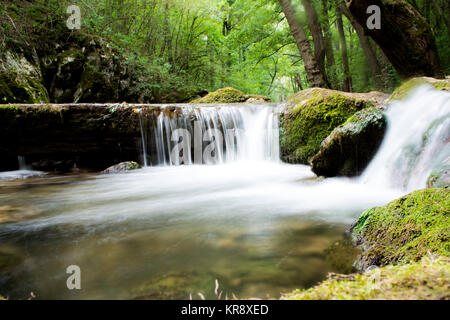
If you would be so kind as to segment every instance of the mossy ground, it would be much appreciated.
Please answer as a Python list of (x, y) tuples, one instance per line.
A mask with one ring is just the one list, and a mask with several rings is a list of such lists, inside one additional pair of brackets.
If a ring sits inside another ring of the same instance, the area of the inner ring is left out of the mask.
[(394, 300), (437, 300), (450, 298), (450, 259), (441, 257), (437, 259), (426, 257), (419, 262), (398, 266), (388, 266), (368, 271), (362, 274), (344, 275), (330, 275), (329, 279), (310, 289), (302, 291), (298, 290), (294, 292), (283, 296), (282, 299), (287, 300), (369, 300), (373, 299)]
[(345, 123), (353, 114), (362, 109), (373, 106), (372, 102), (359, 99), (348, 96), (335, 91), (319, 89), (310, 89), (293, 96), (288, 103), (289, 109), (281, 119), (280, 124), (281, 129), (280, 134), (280, 138), (281, 148), (284, 160), (293, 163), (302, 163), (307, 164), (312, 157), (319, 151), (322, 141), (337, 127)]
[(373, 264), (380, 265), (408, 263), (418, 261), (429, 253), (447, 257), (450, 257), (450, 189), (424, 189), (410, 194), (392, 202), (385, 206), (368, 210), (362, 214), (353, 230), (352, 235), (357, 243), (361, 245), (363, 251), (357, 262), (366, 266)]

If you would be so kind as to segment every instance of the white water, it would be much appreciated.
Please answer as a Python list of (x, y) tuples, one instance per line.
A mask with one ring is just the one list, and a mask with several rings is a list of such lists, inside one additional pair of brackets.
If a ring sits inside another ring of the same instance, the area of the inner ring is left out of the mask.
[[(150, 135), (155, 139), (156, 151), (156, 158), (149, 161), (158, 165), (171, 165), (178, 164), (173, 153), (174, 147), (181, 141), (177, 135), (176, 129), (184, 129), (188, 131), (190, 138), (185, 148), (189, 155), (182, 163), (186, 165), (199, 164), (222, 164), (237, 161), (279, 161), (279, 147), (278, 108), (274, 105), (259, 105), (243, 104), (238, 106), (222, 105), (203, 106), (199, 105), (184, 105), (180, 115), (174, 116), (167, 112), (162, 112), (157, 119), (154, 131)], [(143, 144), (147, 146), (143, 148), (144, 165), (147, 166), (148, 160), (148, 142), (144, 143), (144, 137), (149, 135), (143, 131), (142, 136)], [(209, 162), (204, 158), (196, 157), (196, 152), (212, 154), (214, 158)]]
[(29, 165), (26, 164), (26, 162), (25, 157), (21, 156), (18, 156), (18, 170), (0, 172), (0, 180), (7, 181), (19, 179), (26, 179), (32, 177), (41, 176), (45, 175), (45, 173), (40, 171), (35, 171), (31, 170)]
[(426, 187), (426, 182), (432, 171), (450, 165), (450, 98), (448, 93), (439, 91), (430, 86), (425, 85), (418, 88), (405, 100), (392, 103), (386, 113), (389, 122), (387, 132), (382, 145), (377, 154), (361, 177), (361, 183), (372, 185), (376, 187), (396, 188), (408, 192)]

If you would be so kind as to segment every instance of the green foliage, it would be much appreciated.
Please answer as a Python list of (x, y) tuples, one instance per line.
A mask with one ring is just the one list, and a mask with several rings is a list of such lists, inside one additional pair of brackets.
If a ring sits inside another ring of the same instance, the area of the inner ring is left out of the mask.
[[(200, 88), (212, 91), (226, 87), (232, 87), (250, 94), (262, 94), (270, 97), (275, 101), (282, 100), (296, 92), (310, 87), (302, 60), (288, 24), (278, 2), (274, 0), (236, 0), (232, 1), (218, 0), (113, 0), (40, 0), (32, 1), (0, 1), (0, 46), (23, 52), (29, 62), (33, 59), (32, 45), (36, 46), (39, 52), (53, 52), (56, 44), (87, 33), (106, 39), (111, 46), (127, 58), (130, 64), (136, 67), (136, 78), (141, 79), (141, 89), (146, 91), (145, 95), (161, 99), (182, 88), (187, 88), (185, 95), (189, 96)], [(326, 59), (326, 73), (333, 88), (341, 89), (343, 81), (343, 57), (337, 29), (333, 22), (336, 17), (335, 1), (311, 0), (320, 22), (322, 32), (329, 42), (334, 61)], [(353, 91), (360, 92), (370, 91), (376, 88), (374, 78), (369, 67), (357, 34), (348, 20), (343, 18), (344, 30), (347, 45)], [(425, 0), (410, 1), (426, 18), (436, 34), (436, 40), (445, 72), (450, 73), (449, 35), (438, 11)], [(383, 74), (377, 76), (383, 79), (383, 91), (392, 91), (399, 81), (398, 76), (375, 43), (370, 42)], [(66, 9), (68, 5), (77, 5), (81, 7), (82, 23), (82, 32), (73, 32), (66, 27), (67, 14)], [(301, 0), (291, 0), (313, 49), (314, 45), (306, 14)], [(444, 10), (449, 8), (444, 0), (436, 0)]]
[(390, 203), (383, 207), (370, 209), (362, 214), (352, 233), (357, 242), (365, 248), (358, 260), (366, 265), (371, 264), (385, 265), (418, 261), (429, 253), (450, 257), (450, 189), (426, 189), (417, 191)]

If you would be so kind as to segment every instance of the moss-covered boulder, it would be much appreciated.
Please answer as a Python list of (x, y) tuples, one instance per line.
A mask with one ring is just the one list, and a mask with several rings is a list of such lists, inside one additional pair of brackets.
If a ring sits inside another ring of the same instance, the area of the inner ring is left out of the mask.
[(407, 97), (412, 91), (412, 90), (421, 85), (433, 85), (436, 89), (446, 91), (450, 91), (450, 78), (448, 77), (445, 79), (437, 79), (429, 77), (418, 77), (416, 78), (412, 78), (404, 82), (393, 92), (388, 101), (390, 102), (397, 100), (401, 100)]
[(192, 103), (241, 103), (246, 101), (246, 94), (239, 90), (230, 87), (226, 87), (210, 93), (203, 97), (199, 99), (193, 100)]
[(357, 112), (352, 116), (342, 125), (337, 128), (322, 142), (319, 153), (314, 156), (311, 160), (312, 168), (313, 172), (320, 176), (325, 176), (329, 177), (338, 176), (354, 176), (358, 175), (366, 168), (378, 149), (383, 139), (387, 126), (387, 121), (383, 113), (375, 108), (371, 107)]
[(191, 101), (191, 103), (207, 104), (216, 103), (242, 103), (247, 102), (252, 103), (271, 102), (271, 99), (267, 97), (258, 95), (248, 95), (241, 91), (231, 87), (226, 87), (212, 92), (201, 98)]
[(142, 168), (141, 167), (137, 162), (131, 161), (127, 161), (129, 162), (123, 162), (110, 167), (103, 171), (103, 173), (108, 174), (114, 174), (121, 173), (138, 169)]
[(42, 75), (39, 66), (30, 62), (21, 54), (16, 53), (12, 51), (7, 51), (0, 54), (0, 103), (14, 103), (18, 102), (27, 103), (44, 103), (48, 102), (48, 94), (43, 84)]
[(388, 266), (368, 271), (362, 274), (342, 275), (330, 274), (329, 279), (310, 289), (306, 290), (298, 290), (282, 297), (283, 300), (400, 300), (436, 300), (449, 299), (448, 289), (450, 285), (450, 261), (448, 258), (440, 257), (438, 258), (425, 258), (418, 262), (406, 265), (394, 266)]
[(403, 264), (418, 261), (423, 257), (429, 254), (435, 254), (448, 257), (450, 253), (450, 190), (441, 188), (442, 189), (426, 189), (414, 192), (390, 203), (383, 207), (373, 208), (363, 213), (357, 222), (353, 227), (352, 234), (354, 241), (362, 250), (356, 261), (355, 266), (362, 271), (372, 265), (383, 266), (390, 264)]
[(329, 136), (335, 128), (345, 123), (347, 119), (357, 112), (365, 108), (372, 107), (383, 103), (386, 97), (384, 94), (375, 92), (365, 94), (355, 93), (348, 93), (325, 89), (315, 88), (301, 91), (290, 98), (286, 108), (280, 118), (280, 145), (282, 158), (285, 162), (308, 164), (311, 158), (319, 152), (322, 141)]

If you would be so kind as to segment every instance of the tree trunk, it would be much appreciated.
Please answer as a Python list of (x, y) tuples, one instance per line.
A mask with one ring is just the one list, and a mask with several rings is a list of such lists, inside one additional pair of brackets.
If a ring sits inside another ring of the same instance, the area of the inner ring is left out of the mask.
[(161, 50), (160, 57), (164, 57), (165, 50), (168, 49), (169, 54), (171, 51), (170, 43), (171, 41), (169, 37), (170, 37), (170, 28), (168, 16), (169, 12), (169, 4), (170, 0), (166, 0), (165, 2), (164, 15), (164, 24), (165, 24), (163, 28), (164, 35), (163, 36), (163, 42)]
[(330, 34), (329, 16), (328, 7), (328, 0), (322, 0), (322, 12), (324, 17), (323, 24), (323, 29), (325, 46), (326, 58), (326, 63), (328, 75), (328, 81), (331, 88), (335, 87), (336, 76), (335, 71), (332, 67), (335, 65), (335, 60), (332, 41), (332, 38)]
[(349, 67), (347, 48), (344, 29), (343, 28), (342, 13), (340, 9), (339, 0), (335, 0), (336, 8), (335, 7), (336, 14), (336, 21), (340, 39), (342, 52), (342, 57), (344, 69), (344, 74), (343, 91), (351, 92), (352, 90), (351, 77)]
[[(432, 31), (424, 17), (415, 9), (404, 0), (347, 0), (347, 6), (354, 17), (363, 27), (366, 34), (373, 38), (375, 42), (379, 45), (401, 77), (406, 78), (417, 76), (427, 76), (443, 78), (443, 71), (441, 67), (436, 44)], [(370, 5), (377, 5), (381, 10), (381, 29), (368, 30), (367, 26), (367, 19), (371, 16), (365, 12)]]
[(393, 91), (395, 88), (395, 84), (390, 71), (392, 70), (392, 65), (389, 60), (386, 56), (381, 48), (377, 48), (379, 49), (377, 55), (379, 58), (381, 69), (383, 74), (384, 84), (385, 88), (389, 91)]
[(305, 33), (302, 25), (295, 14), (294, 10), (289, 0), (279, 0), (279, 2), (285, 15), (296, 43), (301, 55), (309, 81), (312, 87), (320, 87), (325, 88), (327, 87), (326, 82), (315, 59), (314, 59), (310, 45)]
[(322, 5), (324, 18), (323, 27), (325, 45), (327, 62), (327, 66), (333, 66), (335, 63), (334, 55), (331, 36), (330, 33), (329, 19), (328, 6), (328, 1), (326, 0), (322, 0)]
[(432, 0), (432, 2), (437, 11), (438, 11), (439, 15), (445, 24), (447, 28), (448, 35), (450, 35), (450, 17), (448, 18), (445, 16), (444, 11), (440, 5), (439, 4), (437, 0)]
[(302, 0), (303, 5), (307, 16), (308, 24), (310, 30), (313, 38), (314, 44), (314, 56), (318, 66), (328, 87), (329, 85), (326, 74), (325, 65), (325, 44), (323, 35), (321, 25), (319, 21), (317, 13), (311, 1), (312, 0)]
[(351, 14), (345, 4), (341, 2), (340, 7), (342, 12), (347, 18), (350, 22), (355, 30), (359, 38), (361, 46), (366, 58), (367, 63), (371, 71), (377, 89), (379, 90), (383, 89), (383, 84), (381, 79), (382, 73), (381, 69), (376, 56), (376, 51), (372, 50), (371, 45), (368, 37), (364, 33), (364, 29), (356, 20)]

